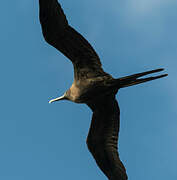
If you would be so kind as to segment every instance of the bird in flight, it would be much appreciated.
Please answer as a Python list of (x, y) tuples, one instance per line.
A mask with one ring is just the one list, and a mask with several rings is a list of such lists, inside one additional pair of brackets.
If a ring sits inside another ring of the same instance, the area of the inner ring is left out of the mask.
[(103, 70), (99, 57), (93, 48), (85, 38), (69, 25), (65, 15), (60, 5), (57, 0), (39, 0), (39, 13), (43, 36), (47, 42), (66, 56), (72, 62), (74, 69), (74, 81), (70, 88), (65, 92), (63, 96), (53, 99), (49, 103), (62, 100), (68, 100), (77, 103), (84, 103), (88, 105), (93, 112), (92, 120), (87, 139), (87, 145), (97, 164), (109, 180), (126, 180), (128, 179), (125, 167), (119, 158), (117, 142), (118, 144), (118, 139), (120, 116), (120, 111), (115, 96), (119, 89), (153, 80), (167, 76), (167, 74), (142, 78), (140, 77), (150, 74), (162, 71), (164, 69), (157, 69), (136, 74), (120, 78), (114, 78)]

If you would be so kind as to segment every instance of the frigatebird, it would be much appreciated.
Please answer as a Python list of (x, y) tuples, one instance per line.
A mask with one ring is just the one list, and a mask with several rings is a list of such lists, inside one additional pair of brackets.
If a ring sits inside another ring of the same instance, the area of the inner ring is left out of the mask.
[(109, 180), (126, 180), (128, 179), (125, 167), (124, 166), (119, 157), (117, 143), (118, 143), (119, 121), (120, 110), (117, 102), (115, 96), (119, 89), (153, 80), (167, 76), (167, 74), (143, 78), (140, 77), (161, 71), (165, 69), (157, 69), (135, 74), (120, 78), (114, 78), (103, 70), (99, 57), (87, 40), (79, 33), (69, 25), (65, 15), (60, 5), (57, 0), (39, 0), (40, 19), (43, 35), (46, 41), (70, 59), (74, 67), (74, 81), (71, 87), (65, 92), (63, 96), (51, 100), (50, 103), (61, 100), (69, 100), (78, 103), (84, 103), (88, 105), (93, 112), (92, 120), (87, 140), (87, 145), (97, 164)]

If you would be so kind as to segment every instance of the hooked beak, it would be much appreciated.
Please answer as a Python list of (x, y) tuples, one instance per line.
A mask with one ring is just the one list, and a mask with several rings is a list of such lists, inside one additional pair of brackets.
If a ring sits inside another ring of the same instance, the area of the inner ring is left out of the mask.
[(49, 105), (50, 104), (56, 101), (65, 100), (67, 99), (65, 95), (64, 93), (64, 95), (56, 98), (49, 101)]

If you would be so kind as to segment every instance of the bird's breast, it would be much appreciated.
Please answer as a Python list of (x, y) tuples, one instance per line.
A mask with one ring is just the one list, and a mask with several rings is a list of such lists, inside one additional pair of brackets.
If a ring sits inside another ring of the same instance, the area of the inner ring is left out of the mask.
[(106, 84), (107, 81), (104, 80), (102, 76), (101, 78), (93, 79), (87, 79), (83, 81), (78, 81), (73, 83), (70, 89), (70, 96), (72, 101), (78, 103), (86, 103), (94, 98), (94, 99), (104, 95), (111, 92), (112, 94), (112, 90)]
[(89, 79), (85, 79), (87, 80), (74, 82), (70, 88), (70, 97), (73, 102), (78, 103), (86, 103), (87, 99), (90, 98), (89, 94), (90, 94), (89, 92), (93, 90), (93, 84)]

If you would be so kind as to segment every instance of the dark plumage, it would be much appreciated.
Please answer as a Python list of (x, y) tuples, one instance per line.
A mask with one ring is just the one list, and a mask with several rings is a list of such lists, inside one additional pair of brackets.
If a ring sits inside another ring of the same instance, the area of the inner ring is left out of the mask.
[(158, 69), (132, 75), (117, 79), (114, 78), (103, 70), (99, 57), (95, 51), (85, 38), (72, 28), (69, 24), (60, 5), (57, 0), (39, 0), (40, 14), (40, 19), (43, 35), (46, 41), (57, 49), (72, 61), (74, 68), (74, 81), (70, 89), (65, 92), (63, 96), (57, 98), (50, 101), (50, 103), (52, 102), (66, 99), (78, 103), (85, 103), (92, 109), (93, 115), (91, 125), (87, 139), (88, 148), (95, 159), (97, 164), (107, 177), (110, 180), (128, 180), (125, 168), (120, 159), (117, 150), (117, 146), (119, 127), (119, 115), (120, 113), (118, 104), (115, 98), (115, 96), (119, 89), (125, 87), (134, 85), (159, 78), (167, 76), (167, 74), (165, 74), (153, 77), (138, 79), (142, 76), (162, 71), (164, 69)]

